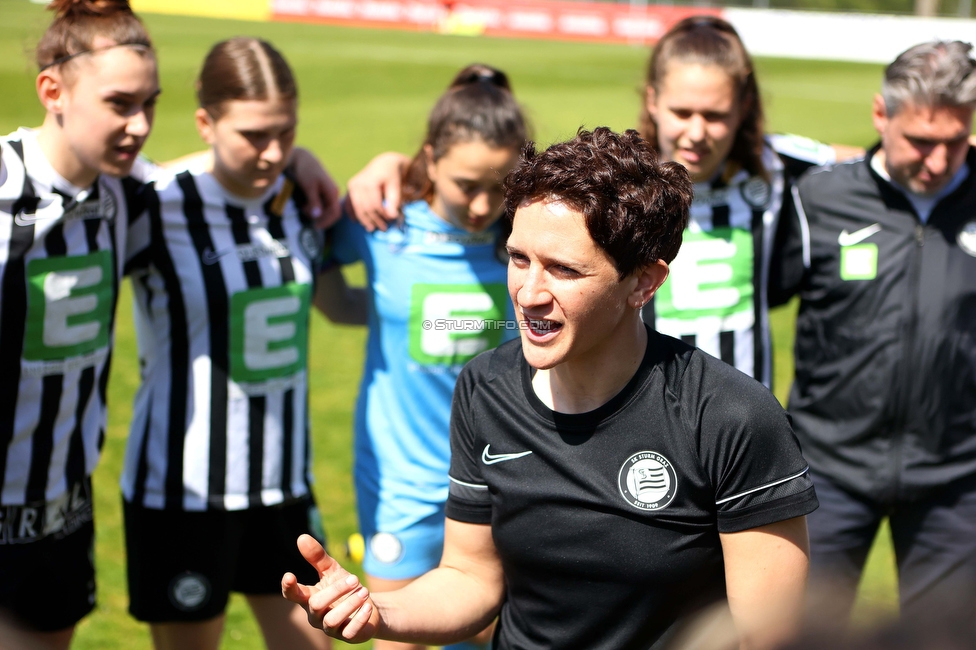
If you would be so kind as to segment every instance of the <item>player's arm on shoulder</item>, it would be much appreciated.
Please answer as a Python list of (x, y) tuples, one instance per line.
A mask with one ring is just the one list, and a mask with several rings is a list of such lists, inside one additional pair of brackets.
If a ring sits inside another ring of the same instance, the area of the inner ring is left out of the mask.
[(289, 165), (296, 181), (304, 193), (307, 202), (304, 208), (314, 221), (317, 228), (327, 228), (340, 219), (342, 215), (338, 186), (317, 157), (310, 151), (301, 147), (294, 147)]
[[(309, 216), (314, 219), (316, 227), (325, 228), (336, 222), (341, 216), (338, 186), (316, 156), (310, 151), (302, 147), (294, 147), (289, 164), (296, 182), (304, 193), (307, 200), (305, 207)], [(179, 157), (159, 164), (162, 169), (175, 172), (189, 169), (210, 171), (213, 167), (213, 153), (210, 148)]]
[(350, 325), (366, 325), (368, 312), (368, 294), (366, 289), (362, 287), (350, 287), (346, 282), (339, 265), (334, 265), (318, 273), (313, 304), (326, 318), (335, 323)]
[(190, 169), (212, 170), (213, 166), (213, 151), (209, 148), (204, 150), (198, 151), (165, 161), (156, 164), (162, 169), (174, 172)]
[(408, 156), (395, 152), (386, 152), (376, 156), (358, 173), (350, 179), (347, 185), (347, 195), (351, 216), (370, 232), (376, 229), (386, 230), (388, 223), (399, 217), (402, 185), (402, 177), (410, 162)]
[[(845, 161), (854, 158), (863, 157), (865, 150), (860, 147), (843, 144), (826, 144), (810, 138), (793, 134), (770, 134), (768, 138), (769, 143), (778, 154), (785, 157), (795, 159), (801, 166), (805, 164), (821, 166)], [(795, 173), (797, 169), (791, 169)]]
[(181, 170), (180, 166), (169, 167), (158, 164), (140, 153), (130, 171), (129, 176), (143, 183), (148, 183), (162, 178), (168, 174), (177, 172)]
[(724, 560), (729, 607), (739, 636), (741, 648), (760, 649), (777, 647), (797, 632), (801, 621), (805, 588), (809, 564), (809, 548), (805, 515), (738, 532), (720, 534)]
[(365, 245), (363, 229), (346, 217), (348, 201), (340, 203), (340, 220), (323, 233), (318, 233), (325, 242), (323, 257), (316, 263), (317, 271), (315, 293), (313, 297), (313, 305), (332, 322), (350, 325), (363, 325), (367, 324), (370, 295), (366, 287), (349, 287), (340, 267), (362, 260)]
[(833, 149), (836, 163), (854, 159), (861, 158), (865, 155), (866, 151), (863, 147), (854, 146), (842, 144), (831, 143), (829, 146)]

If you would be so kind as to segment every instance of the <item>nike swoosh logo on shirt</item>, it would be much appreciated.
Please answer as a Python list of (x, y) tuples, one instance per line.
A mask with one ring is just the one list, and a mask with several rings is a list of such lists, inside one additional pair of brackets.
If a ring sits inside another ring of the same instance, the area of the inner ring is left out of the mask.
[[(36, 213), (18, 213), (14, 218), (15, 225), (23, 227), (34, 225), (40, 222), (53, 220), (58, 218), (58, 215), (39, 215)], [(66, 221), (72, 219), (88, 220), (102, 218), (102, 214), (93, 213), (84, 213), (77, 215), (62, 213), (61, 218)]]
[(482, 460), (484, 464), (488, 465), (524, 457), (533, 453), (531, 450), (517, 453), (497, 454), (495, 455), (489, 454), (490, 443), (484, 449), (482, 456)]
[(229, 253), (233, 252), (234, 249), (227, 249), (220, 251), (215, 251), (209, 247), (203, 251), (202, 258), (203, 264), (212, 265), (218, 263), (221, 258)]
[(19, 213), (13, 218), (16, 225), (24, 227), (29, 226), (46, 219), (55, 218), (53, 217), (49, 217), (39, 216), (34, 213), (29, 214), (23, 213)]
[(883, 230), (879, 223), (874, 224), (850, 233), (845, 229), (840, 232), (838, 239), (839, 246), (851, 246), (861, 242), (876, 233)]
[(70, 219), (102, 219), (101, 203), (85, 200), (80, 203), (74, 200), (62, 199), (61, 212), (37, 214), (45, 211), (54, 203), (55, 199), (47, 198), (45, 199), (35, 199), (36, 203), (32, 207), (30, 213), (23, 210), (14, 215), (14, 223), (20, 226), (31, 226), (42, 221), (50, 221), (60, 218), (66, 221)]

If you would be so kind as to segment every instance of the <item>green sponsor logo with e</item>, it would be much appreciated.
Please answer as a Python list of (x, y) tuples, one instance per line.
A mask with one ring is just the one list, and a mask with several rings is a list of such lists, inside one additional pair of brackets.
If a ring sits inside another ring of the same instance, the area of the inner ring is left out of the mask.
[(307, 356), (308, 334), (308, 320), (311, 290), (308, 284), (291, 283), (278, 287), (247, 290), (233, 294), (230, 305), (230, 378), (237, 383), (251, 383), (290, 376), (305, 368)]
[(411, 293), (409, 328), (409, 352), (412, 359), (423, 365), (456, 365), (465, 363), (481, 352), (498, 346), (502, 339), (508, 294), (506, 285), (501, 283), (479, 284), (418, 284), (413, 285)]
[(43, 258), (31, 260), (27, 265), (28, 310), (24, 352), (24, 358), (33, 361), (47, 361), (62, 360), (86, 354), (108, 346), (113, 302), (113, 275), (112, 252), (105, 250), (81, 256)]
[(671, 264), (669, 278), (657, 293), (655, 301), (655, 314), (660, 318), (692, 320), (704, 317), (724, 317), (753, 310), (754, 287), (753, 278), (753, 241), (751, 231), (739, 228), (717, 228), (709, 232), (684, 232), (682, 245), (677, 257)]
[(860, 280), (874, 280), (877, 276), (878, 252), (878, 244), (870, 243), (853, 245), (841, 247), (840, 270), (840, 276), (843, 281)]

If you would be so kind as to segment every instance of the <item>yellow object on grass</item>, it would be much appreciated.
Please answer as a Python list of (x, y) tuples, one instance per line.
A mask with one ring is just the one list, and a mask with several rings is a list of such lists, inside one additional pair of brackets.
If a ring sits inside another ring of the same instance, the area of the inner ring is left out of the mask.
[(198, 0), (131, 0), (131, 6), (136, 13), (155, 13), (222, 18), (257, 21), (266, 21), (270, 19), (271, 13), (271, 0), (207, 0), (202, 2)]
[(356, 563), (362, 563), (365, 552), (365, 544), (363, 536), (359, 533), (350, 534), (346, 544), (347, 556)]

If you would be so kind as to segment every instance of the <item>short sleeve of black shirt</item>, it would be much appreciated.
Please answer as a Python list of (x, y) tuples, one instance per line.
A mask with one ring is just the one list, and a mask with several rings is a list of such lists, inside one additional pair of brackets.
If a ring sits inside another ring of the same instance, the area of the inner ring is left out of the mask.
[(491, 500), (488, 487), (481, 473), (479, 462), (482, 451), (476, 448), (475, 429), (483, 417), (471, 407), (476, 391), (492, 390), (491, 369), (507, 363), (512, 370), (521, 356), (521, 347), (516, 340), (501, 349), (482, 354), (471, 361), (462, 369), (454, 389), (450, 422), (451, 432), (450, 494), (446, 507), (447, 517), (467, 523), (487, 524), (491, 522)]
[(697, 351), (685, 372), (700, 380), (681, 382), (691, 399), (699, 407), (699, 457), (714, 490), (719, 532), (726, 533), (751, 529), (811, 512), (818, 505), (806, 462), (803, 458), (787, 414), (768, 390), (757, 382), (741, 380), (740, 372)]

